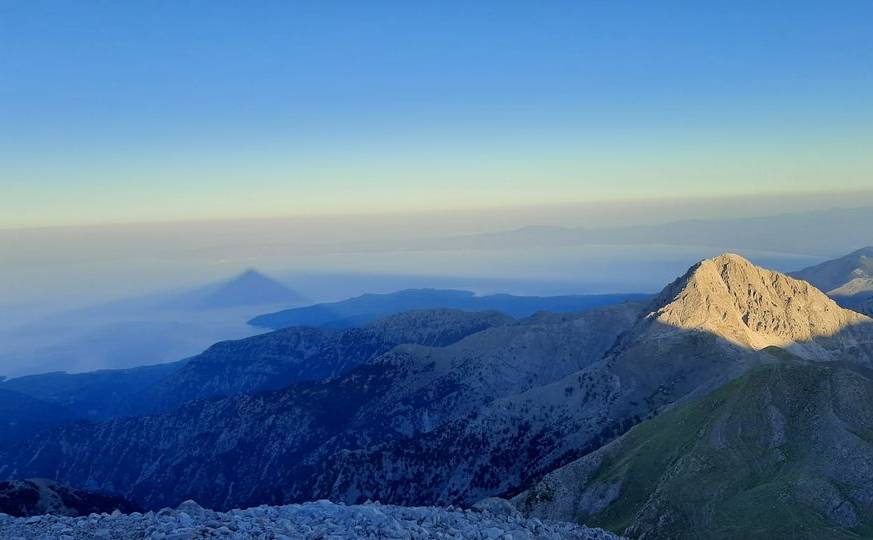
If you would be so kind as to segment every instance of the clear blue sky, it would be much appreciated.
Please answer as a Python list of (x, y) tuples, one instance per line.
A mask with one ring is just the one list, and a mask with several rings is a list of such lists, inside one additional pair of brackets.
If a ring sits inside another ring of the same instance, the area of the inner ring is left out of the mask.
[(487, 207), (588, 200), (860, 189), (873, 186), (873, 1), (627, 2), (623, 1), (483, 2), (180, 1), (162, 2), (0, 0), (0, 227), (134, 221), (249, 217)]

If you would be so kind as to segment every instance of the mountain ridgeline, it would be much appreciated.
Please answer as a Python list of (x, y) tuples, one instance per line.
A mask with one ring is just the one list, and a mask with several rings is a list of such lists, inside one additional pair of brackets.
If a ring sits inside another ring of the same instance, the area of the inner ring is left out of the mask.
[(873, 245), (855, 251), (843, 257), (829, 261), (792, 273), (794, 277), (807, 281), (825, 292), (843, 306), (863, 312), (870, 313), (873, 300)]
[[(635, 538), (807, 537), (864, 535), (873, 525), (870, 489), (873, 466), (873, 400), (873, 319), (843, 307), (809, 283), (758, 267), (741, 257), (729, 254), (700, 262), (657, 295), (573, 313), (538, 313), (517, 319), (492, 311), (424, 310), (407, 312), (354, 329), (295, 327), (216, 346), (171, 368), (126, 400), (113, 400), (89, 420), (43, 427), (16, 445), (0, 450), (0, 478), (42, 477), (94, 491), (115, 493), (144, 507), (156, 509), (192, 498), (215, 509), (327, 499), (351, 504), (371, 500), (404, 505), (471, 505), (486, 497), (504, 496), (527, 515), (589, 522)], [(71, 408), (96, 406), (82, 385), (65, 378), (73, 392), (37, 393), (37, 382), (6, 381), (0, 387)]]
[[(378, 356), (339, 377), (291, 386), (274, 392), (195, 401), (157, 417), (119, 418), (106, 423), (72, 424), (33, 440), (33, 447), (13, 452), (0, 474), (19, 478), (32, 467), (47, 475), (48, 469), (69, 460), (62, 455), (78, 447), (77, 464), (57, 477), (68, 484), (127, 494), (151, 507), (190, 497), (223, 508), (266, 501), (311, 499), (317, 490), (327, 490), (334, 499), (357, 500), (354, 487), (331, 489), (316, 484), (332, 484), (316, 472), (341, 465), (337, 461), (350, 451), (379, 453), (378, 444), (414, 440), (446, 424), (463, 420), (484, 404), (572, 373), (597, 360), (636, 315), (635, 309), (626, 305), (567, 317), (544, 316), (533, 320), (491, 327), (445, 347), (405, 345)], [(125, 479), (141, 476), (143, 480), (127, 485)], [(590, 347), (572, 346), (583, 339)], [(346, 475), (348, 471), (341, 469), (331, 475)], [(90, 468), (89, 479), (79, 476)], [(168, 465), (154, 468), (161, 461)]]
[(250, 322), (253, 326), (275, 329), (301, 325), (342, 328), (364, 325), (385, 317), (409, 310), (448, 308), (470, 311), (498, 311), (517, 318), (527, 317), (541, 310), (558, 313), (575, 312), (627, 301), (639, 301), (649, 297), (644, 294), (615, 294), (551, 296), (547, 297), (501, 294), (478, 296), (469, 291), (445, 289), (408, 289), (386, 294), (366, 294), (339, 302), (319, 304), (266, 314), (253, 318)]
[(68, 418), (103, 420), (119, 416), (133, 416), (166, 411), (193, 400), (278, 389), (300, 382), (322, 380), (337, 376), (403, 343), (420, 343), (426, 345), (446, 345), (492, 326), (507, 324), (513, 319), (497, 312), (468, 313), (456, 310), (433, 310), (405, 313), (384, 319), (367, 327), (341, 330), (298, 327), (281, 330), (244, 339), (217, 343), (199, 355), (179, 362), (122, 370), (109, 370), (78, 374), (56, 373), (28, 376), (0, 381), (0, 392), (7, 391), (22, 398), (24, 393), (30, 401), (20, 400), (20, 406), (12, 399), (3, 401), (0, 393), (0, 405), (8, 402), (10, 411), (36, 406), (53, 407)]
[(553, 519), (579, 521), (617, 531), (633, 538), (705, 537), (710, 538), (867, 538), (873, 528), (873, 387), (869, 372), (845, 363), (807, 363), (778, 354), (782, 360), (753, 369), (750, 373), (695, 402), (683, 405), (635, 428), (613, 443), (555, 471), (513, 500), (526, 515)]

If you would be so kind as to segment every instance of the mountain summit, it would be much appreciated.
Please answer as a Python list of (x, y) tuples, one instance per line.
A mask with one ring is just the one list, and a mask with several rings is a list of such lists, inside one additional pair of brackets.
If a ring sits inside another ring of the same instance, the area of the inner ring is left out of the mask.
[[(626, 390), (616, 401), (646, 402), (650, 412), (666, 412), (638, 425), (618, 439), (549, 474), (513, 501), (526, 514), (554, 519), (582, 520), (636, 538), (843, 538), (866, 537), (871, 526), (871, 432), (870, 397), (873, 391), (869, 368), (873, 362), (873, 319), (840, 307), (812, 285), (756, 266), (739, 256), (728, 254), (698, 263), (658, 295), (612, 353), (611, 368)], [(621, 406), (613, 406), (610, 413), (617, 416)]]
[(707, 331), (738, 345), (757, 350), (772, 346), (787, 348), (806, 359), (827, 359), (828, 353), (814, 342), (819, 338), (827, 338), (851, 327), (872, 321), (862, 315), (840, 307), (826, 295), (808, 283), (756, 266), (741, 256), (734, 254), (725, 254), (715, 258), (704, 260), (694, 266), (683, 276), (666, 288), (653, 301), (647, 318), (658, 322), (662, 332), (693, 330)]

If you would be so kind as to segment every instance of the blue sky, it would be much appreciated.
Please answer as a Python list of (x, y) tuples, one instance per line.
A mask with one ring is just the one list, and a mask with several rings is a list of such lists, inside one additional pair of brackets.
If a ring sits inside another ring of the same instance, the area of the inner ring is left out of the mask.
[(873, 42), (871, 2), (619, 2), (218, 2), (0, 1), (0, 227), (116, 222), (390, 212), (545, 205), (561, 202), (852, 190), (873, 186)]

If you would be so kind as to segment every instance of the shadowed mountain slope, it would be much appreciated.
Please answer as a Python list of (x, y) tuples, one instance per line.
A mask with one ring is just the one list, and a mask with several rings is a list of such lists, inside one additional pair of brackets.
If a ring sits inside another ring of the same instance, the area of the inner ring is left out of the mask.
[(45, 401), (17, 392), (5, 390), (0, 387), (0, 449), (19, 444), (40, 431), (69, 421), (75, 418), (75, 414), (67, 408), (57, 404)]
[(381, 320), (367, 327), (341, 330), (300, 327), (289, 328), (241, 340), (218, 343), (188, 362), (182, 368), (140, 392), (135, 400), (128, 400), (122, 411), (131, 414), (153, 413), (170, 410), (191, 400), (281, 389), (295, 383), (335, 378), (401, 344), (417, 344), (442, 347), (486, 329), (511, 323), (511, 317), (495, 312), (467, 312), (456, 310), (426, 310), (408, 312)]
[(102, 420), (121, 415), (151, 414), (172, 409), (194, 399), (279, 389), (294, 383), (335, 377), (403, 343), (419, 343), (423, 345), (445, 346), (484, 329), (513, 322), (510, 317), (496, 312), (466, 312), (455, 310), (431, 310), (405, 313), (381, 320), (367, 328), (340, 330), (301, 327), (281, 330), (240, 340), (220, 342), (195, 357), (178, 362), (123, 370), (107, 370), (78, 374), (56, 373), (28, 376), (0, 381), (0, 390), (8, 389), (66, 409), (76, 418)]
[[(425, 494), (437, 500), (469, 503), (476, 494), (511, 493), (520, 486), (560, 464), (590, 452), (640, 420), (658, 412), (663, 406), (704, 394), (760, 364), (772, 362), (772, 356), (757, 350), (777, 342), (813, 360), (850, 360), (863, 365), (870, 364), (873, 327), (869, 319), (842, 308), (807, 284), (757, 267), (733, 254), (701, 262), (662, 292), (645, 308), (636, 323), (620, 336), (603, 359), (556, 381), (491, 401), (467, 417), (408, 441), (395, 441), (373, 448), (342, 454), (331, 467), (328, 478), (333, 494), (354, 493), (373, 498), (386, 497), (407, 502)], [(429, 466), (451, 455), (452, 468)], [(391, 475), (396, 480), (389, 489), (381, 484), (380, 478)]]
[(86, 516), (93, 513), (106, 513), (110, 514), (116, 510), (126, 513), (137, 512), (138, 507), (118, 497), (72, 489), (44, 479), (30, 479), (0, 482), (0, 513), (18, 517), (23, 517), (50, 514), (68, 516)]
[(74, 417), (98, 420), (111, 417), (118, 413), (132, 397), (151, 385), (163, 379), (181, 368), (187, 361), (178, 362), (121, 370), (105, 370), (76, 374), (60, 372), (26, 376), (0, 381), (0, 390), (10, 390), (66, 408)]
[(613, 443), (547, 475), (534, 487), (512, 500), (526, 514), (544, 518), (583, 521), (636, 538), (866, 538), (873, 529), (873, 381), (846, 363), (812, 364), (792, 359), (761, 367), (701, 399), (679, 407), (638, 426)]
[(873, 246), (860, 249), (840, 258), (832, 260), (792, 273), (793, 277), (807, 281), (834, 298), (843, 305), (853, 308), (868, 298), (873, 297)]
[[(561, 378), (599, 360), (621, 331), (633, 324), (639, 307), (624, 304), (573, 316), (542, 316), (513, 325), (495, 326), (444, 347), (405, 345), (377, 357), (346, 374), (331, 380), (298, 384), (279, 391), (195, 401), (169, 413), (151, 417), (121, 418), (103, 423), (75, 423), (38, 437), (26, 448), (0, 459), (0, 477), (35, 476), (24, 471), (34, 471), (85, 488), (120, 493), (153, 508), (191, 498), (219, 508), (292, 500), (319, 498), (325, 465), (348, 451), (368, 448), (393, 440), (409, 440), (470, 415), (484, 403)], [(352, 492), (331, 492), (331, 498), (349, 501), (358, 499)], [(391, 477), (384, 477), (385, 486), (393, 485)], [(421, 500), (431, 497), (422, 492)]]
[(844, 285), (852, 279), (860, 277), (873, 277), (873, 246), (868, 246), (857, 250), (847, 255), (795, 272), (790, 274), (794, 277), (807, 281), (826, 292)]
[(873, 317), (873, 298), (871, 298), (866, 300), (856, 307), (855, 309), (860, 312), (870, 317)]

